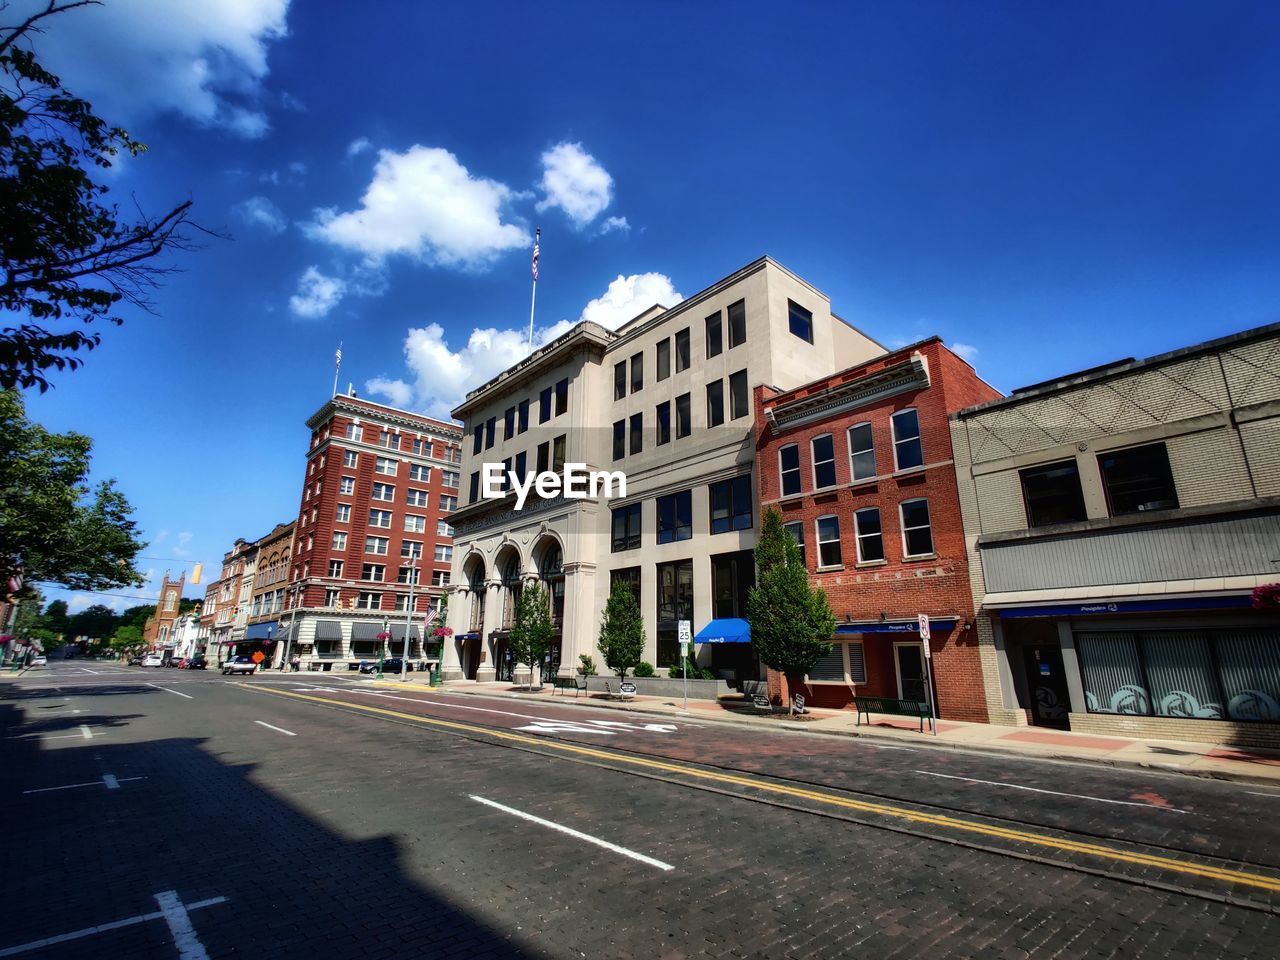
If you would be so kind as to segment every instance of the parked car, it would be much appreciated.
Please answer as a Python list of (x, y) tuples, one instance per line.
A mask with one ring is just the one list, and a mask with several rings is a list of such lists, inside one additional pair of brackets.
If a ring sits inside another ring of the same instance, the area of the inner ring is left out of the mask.
[(203, 654), (198, 654), (185, 660), (183, 666), (187, 669), (200, 669), (202, 670), (207, 668), (207, 660)]
[(143, 654), (135, 654), (129, 658), (128, 665), (133, 666), (140, 666), (143, 664), (144, 656)]
[(238, 656), (224, 664), (221, 671), (223, 675), (242, 674), (252, 675), (258, 670), (258, 664), (252, 660), (249, 656)]
[(31, 662), (31, 666), (46, 666), (48, 661), (46, 655), (36, 655)]
[(157, 653), (147, 653), (144, 657), (140, 665), (144, 667), (162, 667), (164, 662), (162, 656)]
[[(403, 659), (399, 658), (388, 658), (383, 660), (381, 670), (384, 674), (389, 673), (398, 674), (402, 672)], [(361, 673), (366, 674), (376, 674), (378, 671), (378, 663), (375, 661), (369, 662), (363, 660), (359, 668)], [(413, 672), (414, 666), (411, 661), (407, 666), (407, 672)]]

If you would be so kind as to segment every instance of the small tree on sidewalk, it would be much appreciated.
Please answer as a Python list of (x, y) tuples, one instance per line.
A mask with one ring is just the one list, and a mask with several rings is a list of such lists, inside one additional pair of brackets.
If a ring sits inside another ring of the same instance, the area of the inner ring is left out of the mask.
[(516, 662), (528, 665), (530, 672), (529, 686), (532, 687), (533, 672), (536, 665), (541, 663), (554, 637), (554, 630), (550, 615), (550, 599), (548, 591), (540, 584), (531, 584), (522, 590), (517, 609), (516, 620), (508, 639), (508, 646)]
[(606, 604), (601, 624), (598, 646), (603, 655), (606, 666), (618, 675), (620, 682), (625, 681), (627, 670), (635, 667), (641, 660), (645, 644), (643, 621), (637, 602), (629, 586), (624, 581), (617, 581)]
[(748, 617), (753, 648), (763, 663), (786, 676), (788, 707), (791, 694), (819, 659), (830, 653), (835, 621), (823, 589), (810, 587), (807, 571), (798, 546), (784, 526), (778, 510), (770, 509), (765, 513), (761, 534), (754, 552), (759, 571), (759, 585), (750, 591), (748, 599)]

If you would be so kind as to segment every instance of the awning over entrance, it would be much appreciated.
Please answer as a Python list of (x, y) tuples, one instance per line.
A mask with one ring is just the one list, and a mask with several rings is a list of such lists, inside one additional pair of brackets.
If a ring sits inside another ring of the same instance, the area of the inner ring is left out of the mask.
[(315, 630), (315, 640), (320, 641), (342, 641), (342, 630), (340, 621), (324, 620), (316, 621)]
[[(405, 625), (403, 622), (396, 623), (394, 620), (390, 625), (389, 631), (392, 635), (391, 642), (395, 642), (404, 643)], [(416, 625), (410, 626), (410, 639), (415, 642), (420, 639), (419, 629)]]
[[(836, 635), (879, 633), (919, 635), (919, 621), (876, 621), (860, 623), (838, 623), (835, 629)], [(941, 633), (951, 631), (957, 622), (956, 617), (930, 617), (930, 632)]]
[(1224, 595), (1208, 597), (1172, 597), (1143, 600), (1100, 600), (1085, 602), (1074, 601), (1058, 604), (997, 608), (999, 618), (1056, 617), (1102, 615), (1117, 613), (1162, 612), (1249, 608), (1253, 605), (1251, 595)]
[(352, 624), (352, 632), (351, 639), (354, 641), (377, 641), (379, 633), (383, 632), (381, 625), (377, 623), (361, 622), (357, 622)]
[(715, 644), (726, 643), (750, 643), (750, 630), (748, 622), (744, 619), (732, 618), (712, 620), (695, 635), (694, 642)]
[(244, 639), (247, 640), (265, 640), (270, 639), (276, 634), (277, 622), (275, 621), (251, 624), (247, 626)]

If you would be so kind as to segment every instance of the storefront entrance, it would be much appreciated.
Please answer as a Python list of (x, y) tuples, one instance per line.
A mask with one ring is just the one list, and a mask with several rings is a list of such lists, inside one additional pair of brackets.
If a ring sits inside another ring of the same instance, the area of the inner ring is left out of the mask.
[(925, 667), (921, 643), (898, 642), (894, 644), (894, 652), (899, 698), (923, 702), (929, 699), (926, 695)]
[(1027, 644), (1023, 649), (1031, 718), (1036, 725), (1050, 726), (1069, 729), (1069, 695), (1066, 683), (1061, 648), (1055, 645), (1039, 644)]

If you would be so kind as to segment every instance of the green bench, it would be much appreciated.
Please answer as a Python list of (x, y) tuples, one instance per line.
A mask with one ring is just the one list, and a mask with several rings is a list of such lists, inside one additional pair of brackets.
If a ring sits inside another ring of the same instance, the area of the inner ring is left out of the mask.
[(562, 695), (567, 695), (567, 691), (572, 689), (576, 698), (580, 692), (585, 693), (587, 690), (587, 678), (582, 676), (557, 676), (553, 678), (553, 696), (558, 692)]
[(866, 714), (869, 725), (871, 713), (918, 717), (920, 726), (920, 732), (924, 733), (924, 721), (931, 718), (931, 707), (927, 701), (909, 700), (892, 698), (859, 696), (853, 699), (858, 713), (857, 725), (861, 726), (863, 714)]

